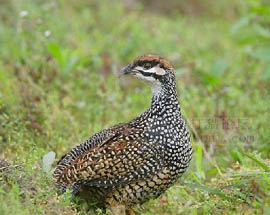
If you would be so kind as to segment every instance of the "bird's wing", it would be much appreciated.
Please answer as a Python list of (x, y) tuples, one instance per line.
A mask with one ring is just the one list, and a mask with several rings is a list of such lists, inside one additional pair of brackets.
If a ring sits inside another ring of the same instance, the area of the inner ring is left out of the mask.
[(163, 160), (160, 152), (157, 148), (150, 144), (146, 138), (140, 135), (142, 131), (134, 128), (127, 128), (124, 130), (117, 133), (102, 143), (92, 147), (90, 150), (77, 157), (68, 168), (66, 168), (58, 178), (57, 184), (65, 184), (70, 186), (74, 186), (77, 184), (84, 184), (89, 186), (102, 187), (106, 188), (124, 185), (129, 182), (143, 178), (146, 178), (157, 173), (161, 169)]
[(116, 132), (120, 131), (125, 129), (127, 125), (125, 123), (121, 123), (107, 129), (105, 129), (95, 134), (83, 143), (75, 147), (68, 153), (62, 156), (58, 162), (53, 174), (54, 178), (58, 179), (67, 168), (70, 167), (73, 162), (79, 157), (90, 150), (94, 147), (105, 142), (109, 139), (114, 136)]

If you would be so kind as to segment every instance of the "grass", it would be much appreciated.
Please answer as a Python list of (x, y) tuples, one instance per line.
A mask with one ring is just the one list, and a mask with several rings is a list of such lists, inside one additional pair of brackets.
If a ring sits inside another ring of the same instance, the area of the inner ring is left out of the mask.
[[(150, 4), (146, 6), (136, 0), (133, 6), (126, 5), (120, 1), (61, 1), (5, 0), (1, 3), (0, 14), (0, 188), (0, 214), (24, 215), (29, 214), (101, 214), (100, 210), (86, 205), (68, 193), (58, 196), (53, 184), (51, 173), (44, 171), (43, 157), (50, 152), (56, 152), (56, 160), (73, 147), (100, 130), (120, 122), (131, 120), (149, 106), (151, 94), (147, 86), (138, 81), (119, 77), (118, 71), (137, 56), (150, 53), (161, 55), (168, 59), (176, 67), (177, 82), (181, 105), (191, 130), (194, 155), (190, 168), (174, 187), (169, 189), (160, 199), (153, 200), (135, 209), (137, 214), (270, 214), (270, 181), (269, 168), (270, 164), (269, 129), (270, 97), (269, 93), (270, 81), (270, 59), (269, 6), (266, 2), (257, 0), (241, 1), (206, 1), (215, 8), (197, 7), (196, 1), (190, 1), (184, 8), (182, 3), (174, 9), (163, 10)], [(201, 13), (185, 13), (186, 8), (197, 8)]]

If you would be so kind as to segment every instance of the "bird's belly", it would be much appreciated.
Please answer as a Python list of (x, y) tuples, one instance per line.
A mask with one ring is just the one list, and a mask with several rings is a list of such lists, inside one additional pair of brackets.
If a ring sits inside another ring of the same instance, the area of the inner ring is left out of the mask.
[(168, 168), (164, 168), (162, 171), (153, 177), (148, 179), (143, 180), (134, 182), (117, 189), (108, 195), (108, 197), (106, 200), (108, 206), (112, 206), (116, 205), (120, 203), (125, 205), (127, 208), (131, 208), (137, 204), (141, 204), (145, 202), (150, 199), (153, 199), (158, 197), (163, 193), (176, 181), (176, 177), (174, 177), (174, 175)]

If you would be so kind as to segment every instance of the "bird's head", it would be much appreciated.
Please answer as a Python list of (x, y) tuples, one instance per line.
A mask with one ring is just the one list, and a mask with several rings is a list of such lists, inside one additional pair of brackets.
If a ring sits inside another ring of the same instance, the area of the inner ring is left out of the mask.
[(151, 55), (146, 55), (148, 56), (143, 56), (139, 57), (132, 63), (123, 68), (121, 73), (125, 75), (129, 74), (146, 81), (150, 83), (152, 90), (154, 94), (158, 93), (162, 88), (171, 87), (169, 86), (174, 87), (175, 83), (175, 76), (173, 68), (166, 60), (160, 57)]

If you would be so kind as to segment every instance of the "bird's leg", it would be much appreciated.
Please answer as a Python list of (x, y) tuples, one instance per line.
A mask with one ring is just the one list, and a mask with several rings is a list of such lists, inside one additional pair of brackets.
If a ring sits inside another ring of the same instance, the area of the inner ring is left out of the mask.
[(127, 209), (129, 210), (126, 210), (126, 215), (135, 215), (135, 214), (131, 209)]
[(109, 215), (126, 215), (126, 213), (125, 206), (123, 205), (115, 205), (117, 206), (112, 206), (108, 208), (107, 207), (106, 214)]

